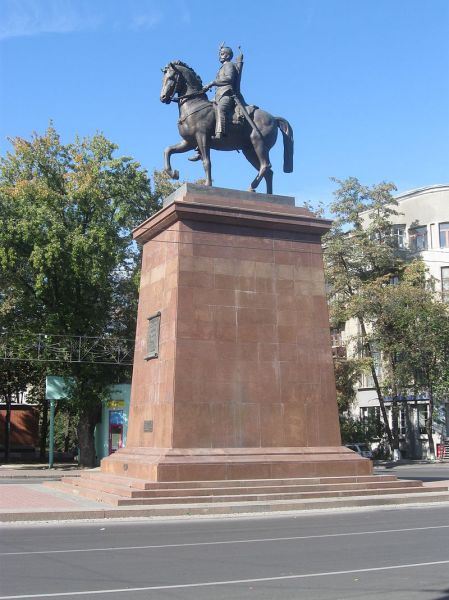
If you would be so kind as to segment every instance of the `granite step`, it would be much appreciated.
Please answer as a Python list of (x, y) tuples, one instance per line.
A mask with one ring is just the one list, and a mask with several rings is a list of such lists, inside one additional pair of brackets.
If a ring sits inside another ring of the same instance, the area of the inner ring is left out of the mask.
[[(270, 502), (282, 500), (284, 501), (317, 498), (334, 498), (352, 496), (373, 496), (385, 494), (386, 490), (382, 489), (342, 490), (321, 491), (317, 490), (313, 491), (296, 493), (297, 492), (288, 493), (282, 492), (267, 494), (250, 493), (237, 496), (233, 495), (199, 496), (174, 496), (166, 497), (162, 496), (150, 498), (126, 498), (120, 497), (117, 503), (118, 506), (145, 505), (168, 504), (199, 503), (221, 503), (244, 502)], [(388, 489), (388, 494), (398, 494), (411, 493), (416, 494), (423, 493), (427, 493), (426, 488), (420, 487), (398, 487)], [(448, 488), (441, 487), (432, 490), (438, 492), (445, 492)]]
[(105, 518), (130, 517), (154, 517), (215, 515), (220, 516), (243, 514), (272, 513), (279, 512), (340, 509), (347, 508), (362, 508), (386, 506), (417, 505), (439, 503), (449, 503), (449, 491), (440, 492), (395, 494), (387, 495), (314, 498), (292, 500), (237, 502), (229, 503), (179, 504), (181, 505), (125, 506), (105, 509)]
[[(312, 486), (312, 490), (299, 492), (288, 492), (278, 488), (270, 493), (249, 493), (254, 490), (242, 490), (240, 495), (226, 493), (213, 495), (209, 494), (203, 495), (162, 495), (151, 497), (133, 497), (125, 496), (121, 493), (114, 493), (103, 488), (99, 489), (94, 486), (78, 485), (78, 479), (73, 479), (69, 482), (47, 482), (46, 485), (55, 489), (114, 506), (142, 506), (168, 504), (188, 504), (250, 502), (263, 502), (288, 501), (304, 499), (333, 498), (357, 496), (399, 495), (407, 493), (412, 494), (428, 494), (431, 490), (422, 486), (422, 482), (408, 482), (397, 481), (394, 486), (384, 487), (365, 487), (357, 489), (342, 489), (340, 485), (329, 489), (323, 489), (318, 486)], [(432, 492), (448, 493), (446, 486), (432, 487)]]
[[(331, 510), (358, 509), (363, 510), (387, 507), (398, 508), (402, 506), (420, 506), (434, 504), (449, 506), (449, 493), (446, 487), (444, 492), (434, 491), (428, 488), (428, 493), (381, 494), (377, 495), (279, 500), (275, 501), (258, 501), (244, 502), (236, 500), (232, 502), (166, 504), (144, 506), (140, 505), (130, 506), (114, 506), (113, 500), (107, 503), (103, 502), (102, 507), (85, 509), (36, 511), (32, 508), (0, 513), (0, 521), (48, 521), (88, 519), (153, 518), (188, 517), (199, 516), (225, 517), (262, 514), (267, 515), (276, 513), (287, 514), (291, 512), (304, 512), (312, 510)], [(55, 481), (56, 489), (60, 488), (66, 493), (70, 486)]]
[(102, 481), (117, 484), (124, 487), (131, 487), (135, 489), (144, 489), (148, 482), (146, 480), (134, 478), (102, 472), (99, 468), (95, 469), (84, 470), (80, 473), (79, 480), (89, 480)]
[[(305, 484), (281, 485), (274, 483), (270, 485), (257, 485), (258, 481), (246, 482), (247, 486), (231, 487), (196, 487), (172, 488), (170, 483), (164, 488), (145, 490), (140, 489), (136, 490), (129, 486), (120, 485), (120, 482), (104, 481), (93, 479), (85, 479), (65, 477), (62, 482), (80, 488), (86, 488), (99, 490), (128, 498), (178, 497), (195, 496), (233, 495), (271, 493), (285, 493), (342, 490), (384, 489), (398, 486), (398, 481), (394, 479), (385, 481), (372, 481), (356, 483), (343, 483), (331, 484), (327, 483), (317, 484)], [(423, 485), (414, 481), (401, 480), (401, 487), (414, 487)]]
[(188, 487), (193, 488), (247, 487), (253, 485), (267, 486), (294, 485), (298, 484), (305, 485), (349, 483), (357, 483), (387, 481), (395, 481), (398, 477), (389, 474), (385, 475), (352, 476), (336, 477), (314, 477), (271, 479), (218, 480), (186, 481), (155, 482), (107, 473), (97, 470), (88, 470), (81, 473), (80, 480), (91, 480), (108, 482), (133, 488), (149, 490), (170, 488), (175, 489)]

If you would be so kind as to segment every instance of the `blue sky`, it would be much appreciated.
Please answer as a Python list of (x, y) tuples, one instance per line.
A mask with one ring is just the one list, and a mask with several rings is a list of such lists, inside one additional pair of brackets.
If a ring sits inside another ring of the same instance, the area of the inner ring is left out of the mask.
[[(449, 0), (262, 0), (251, 2), (222, 2), (197, 0), (0, 0), (0, 155), (11, 148), (6, 138), (44, 132), (51, 118), (64, 143), (100, 131), (119, 146), (119, 154), (131, 155), (150, 171), (163, 168), (163, 148), (178, 141), (176, 105), (163, 105), (159, 100), (163, 65), (178, 58), (193, 66), (205, 83), (213, 79), (218, 68), (218, 46), (223, 40), (235, 49), (240, 43), (246, 56), (241, 88), (247, 101), (289, 120), (295, 132), (295, 173), (282, 173), (282, 137), (271, 154), (275, 171), (274, 192), (295, 196), (298, 205), (305, 201), (329, 203), (334, 186), (329, 177), (357, 176), (362, 183), (371, 184), (384, 180), (395, 182), (400, 192), (432, 184), (449, 183)], [(242, 156), (234, 153), (213, 153), (213, 178), (216, 186), (247, 189), (255, 171)], [(183, 180), (194, 181), (203, 176), (202, 164), (188, 162), (186, 154), (173, 157), (173, 167), (178, 169)]]

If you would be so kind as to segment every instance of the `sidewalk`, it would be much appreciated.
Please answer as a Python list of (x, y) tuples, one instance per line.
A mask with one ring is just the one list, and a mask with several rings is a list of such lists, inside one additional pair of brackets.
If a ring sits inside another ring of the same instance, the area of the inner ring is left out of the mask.
[(11, 463), (7, 464), (0, 464), (0, 479), (30, 478), (43, 479), (59, 479), (67, 474), (73, 477), (79, 476), (82, 469), (76, 464), (64, 463), (56, 463), (51, 470), (46, 463), (26, 464)]
[(47, 464), (23, 464), (11, 463), (9, 464), (0, 464), (0, 479), (30, 478), (43, 479), (59, 479), (67, 474), (73, 477), (79, 476), (81, 470), (79, 466), (75, 464), (61, 463), (55, 464), (51, 470)]

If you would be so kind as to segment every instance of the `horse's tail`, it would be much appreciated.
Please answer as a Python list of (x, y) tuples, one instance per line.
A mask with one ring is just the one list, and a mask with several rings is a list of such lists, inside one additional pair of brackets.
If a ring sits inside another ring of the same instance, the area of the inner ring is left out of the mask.
[(289, 173), (293, 172), (293, 157), (294, 147), (293, 130), (291, 126), (287, 120), (281, 117), (275, 117), (278, 126), (281, 131), (283, 136), (284, 148), (284, 161), (283, 170), (285, 173)]

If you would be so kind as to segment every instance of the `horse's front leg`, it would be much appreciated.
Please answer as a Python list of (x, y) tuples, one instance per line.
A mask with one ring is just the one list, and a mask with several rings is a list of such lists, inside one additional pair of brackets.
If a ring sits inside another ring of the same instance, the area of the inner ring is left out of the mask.
[(171, 167), (171, 163), (170, 159), (172, 154), (183, 153), (193, 149), (194, 145), (186, 140), (183, 140), (177, 144), (167, 147), (164, 151), (164, 170), (170, 178), (175, 179), (179, 179), (179, 172), (176, 170), (173, 171)]
[(211, 168), (210, 151), (210, 147), (208, 143), (208, 139), (206, 134), (197, 135), (197, 143), (198, 149), (201, 155), (205, 176), (205, 186), (212, 186)]

